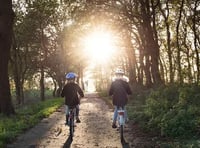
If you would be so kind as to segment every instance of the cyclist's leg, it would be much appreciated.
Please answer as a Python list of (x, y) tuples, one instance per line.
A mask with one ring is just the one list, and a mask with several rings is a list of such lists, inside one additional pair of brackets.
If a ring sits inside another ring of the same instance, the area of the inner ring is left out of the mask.
[(79, 123), (81, 122), (79, 118), (79, 110), (80, 112), (79, 103), (76, 107), (76, 122)]
[(113, 117), (113, 122), (112, 127), (115, 128), (117, 127), (116, 124), (118, 114), (117, 110), (117, 106), (115, 106)]
[(76, 117), (80, 116), (79, 115), (79, 105), (76, 105)]
[(66, 123), (65, 123), (67, 126), (68, 122), (69, 110), (69, 106), (67, 105), (66, 104), (65, 111), (66, 119)]

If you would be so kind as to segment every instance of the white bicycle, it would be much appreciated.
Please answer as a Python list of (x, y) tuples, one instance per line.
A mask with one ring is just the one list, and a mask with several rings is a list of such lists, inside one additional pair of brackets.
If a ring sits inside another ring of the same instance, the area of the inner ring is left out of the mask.
[(118, 120), (120, 135), (120, 139), (123, 144), (125, 142), (124, 137), (124, 132), (125, 118), (125, 111), (124, 106), (119, 106), (117, 107), (118, 115)]

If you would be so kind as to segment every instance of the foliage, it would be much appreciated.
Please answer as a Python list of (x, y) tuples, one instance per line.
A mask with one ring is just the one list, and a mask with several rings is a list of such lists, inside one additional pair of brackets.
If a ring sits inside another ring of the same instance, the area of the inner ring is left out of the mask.
[(128, 109), (131, 114), (131, 118), (140, 123), (143, 127), (145, 129), (149, 131), (157, 131), (157, 134), (161, 136), (181, 139), (189, 138), (189, 139), (193, 138), (198, 137), (199, 133), (200, 113), (199, 106), (200, 108), (200, 99), (199, 101), (200, 94), (199, 89), (200, 91), (200, 86), (196, 85), (197, 84), (179, 86), (179, 85), (174, 84), (172, 85), (165, 86), (153, 90), (143, 98), (147, 101), (140, 100), (141, 96), (138, 95), (136, 99), (133, 100)]
[(100, 99), (103, 99), (110, 108), (113, 108), (112, 99), (112, 98), (108, 96), (108, 94), (107, 90), (102, 90), (102, 91), (98, 93), (98, 96), (102, 98)]
[[(25, 97), (27, 100), (31, 100), (38, 99), (39, 102), (40, 94), (40, 90), (34, 89), (36, 90), (33, 89), (31, 90), (25, 90), (24, 94), (25, 92)], [(52, 98), (53, 96), (52, 95), (52, 91), (50, 90), (45, 90), (45, 96), (48, 98)]]
[(8, 117), (1, 115), (0, 116), (1, 120), (0, 121), (0, 147), (3, 147), (5, 144), (10, 142), (14, 140), (16, 136), (23, 132), (25, 130), (33, 126), (38, 123), (41, 119), (47, 117), (59, 107), (63, 104), (63, 99), (59, 98), (55, 98), (57, 99), (49, 99), (43, 102), (37, 103), (33, 105), (29, 105), (17, 110), (17, 114), (12, 116)]
[[(80, 51), (83, 47), (80, 41), (88, 32), (92, 31), (92, 27), (104, 26), (114, 32), (116, 32), (116, 39), (120, 38), (120, 45), (118, 41), (120, 57), (115, 59), (115, 63), (111, 68), (121, 64), (126, 70), (130, 77), (130, 82), (151, 87), (151, 83), (159, 84), (160, 78), (159, 73), (162, 73), (162, 79), (166, 82), (172, 82), (176, 81), (182, 83), (183, 81), (188, 83), (199, 82), (199, 77), (200, 73), (199, 66), (199, 44), (198, 40), (199, 28), (199, 11), (198, 9), (199, 1), (170, 1), (168, 0), (160, 2), (134, 0), (136, 1), (114, 0), (101, 1), (97, 0), (91, 1), (82, 1), (78, 0), (68, 1), (57, 1), (51, 0), (47, 1), (39, 0), (27, 0), (25, 1), (13, 1), (13, 9), (16, 14), (13, 37), (13, 46), (11, 50), (11, 58), (13, 62), (11, 65), (16, 67), (12, 75), (10, 71), (9, 74), (12, 78), (18, 80), (22, 86), (17, 85), (23, 92), (23, 81), (29, 81), (33, 74), (40, 69), (43, 61), (44, 63), (45, 72), (49, 74), (60, 87), (62, 86), (62, 77), (64, 73), (71, 69), (76, 70), (85, 68), (89, 62), (86, 63), (86, 59), (90, 59)], [(127, 54), (125, 57), (123, 53)]]
[[(34, 104), (40, 102), (41, 98), (40, 100), (40, 92), (41, 94), (40, 90), (36, 89), (28, 89), (24, 90), (24, 95), (25, 99), (24, 100), (24, 104), (22, 105), (27, 105)], [(45, 90), (45, 97), (49, 99), (51, 99), (54, 97), (52, 96), (53, 92), (52, 90), (47, 90), (49, 89)], [(15, 91), (13, 91), (12, 94), (12, 101), (16, 108), (17, 107), (21, 105), (17, 104), (16, 95), (15, 96)]]

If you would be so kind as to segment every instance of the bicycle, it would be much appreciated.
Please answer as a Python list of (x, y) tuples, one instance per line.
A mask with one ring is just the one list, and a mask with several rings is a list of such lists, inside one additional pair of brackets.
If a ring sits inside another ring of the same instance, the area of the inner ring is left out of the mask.
[(119, 126), (120, 136), (121, 143), (124, 143), (125, 141), (124, 136), (124, 132), (125, 118), (125, 113), (124, 106), (119, 106), (117, 107), (118, 117), (118, 122)]
[(73, 139), (75, 128), (75, 123), (74, 123), (76, 112), (76, 106), (72, 106), (70, 107), (69, 108), (68, 123), (69, 127), (69, 131), (70, 135), (69, 135), (72, 141)]

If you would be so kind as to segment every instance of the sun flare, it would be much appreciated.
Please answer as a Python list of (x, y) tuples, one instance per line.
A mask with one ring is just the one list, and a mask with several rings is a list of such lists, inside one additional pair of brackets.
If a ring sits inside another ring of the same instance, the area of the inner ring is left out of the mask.
[(86, 37), (84, 43), (85, 41), (85, 51), (88, 56), (94, 60), (101, 63), (103, 62), (107, 62), (109, 59), (114, 53), (116, 49), (114, 45), (114, 40), (111, 33), (103, 31), (94, 31)]

